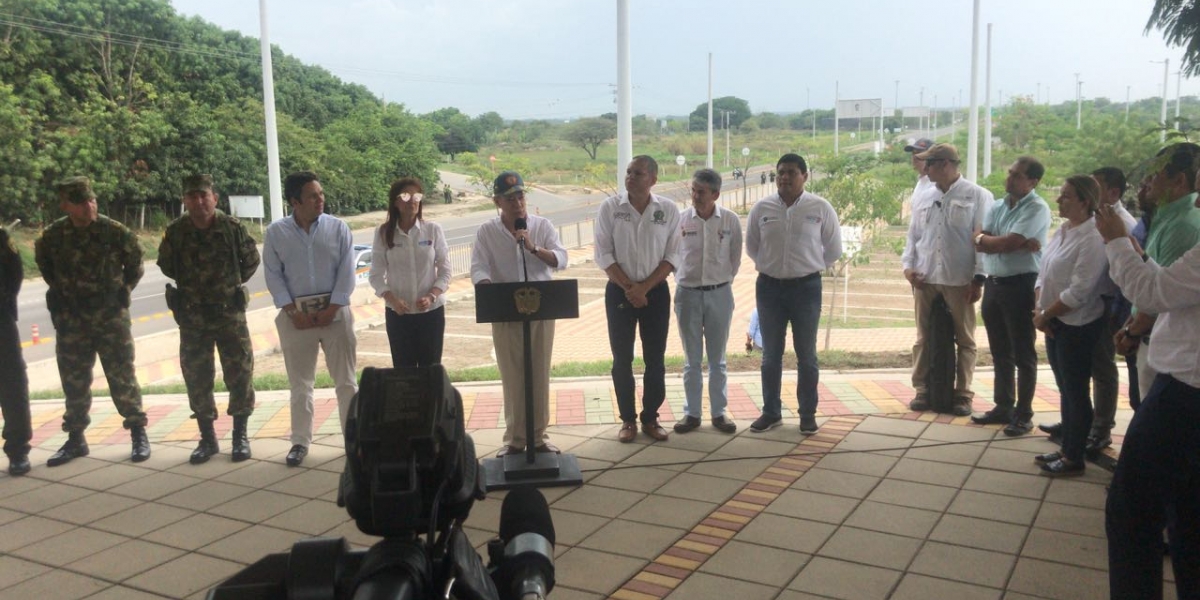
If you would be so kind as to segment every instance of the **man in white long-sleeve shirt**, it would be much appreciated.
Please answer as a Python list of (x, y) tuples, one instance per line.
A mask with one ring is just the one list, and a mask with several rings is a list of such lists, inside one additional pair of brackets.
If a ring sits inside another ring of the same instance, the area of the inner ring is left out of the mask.
[[(493, 201), (501, 214), (479, 226), (472, 252), (471, 277), (474, 284), (551, 280), (553, 271), (565, 268), (569, 259), (566, 250), (559, 241), (556, 229), (548, 219), (527, 213), (523, 180), (517, 172), (505, 171), (495, 179)], [(553, 320), (530, 321), (533, 401), (534, 439), (526, 440), (525, 388), (523, 323), (519, 322), (492, 323), (493, 342), (503, 389), (505, 420), (504, 444), (498, 455), (523, 452), (530, 443), (539, 452), (559, 452), (558, 448), (549, 443), (546, 433), (549, 420), (549, 380), (555, 325)], [(527, 228), (517, 229), (519, 219), (524, 221)]]
[(991, 193), (960, 175), (958, 150), (950, 144), (939, 144), (914, 156), (925, 161), (926, 172), (934, 185), (924, 189), (922, 197), (913, 199), (913, 213), (902, 258), (903, 274), (912, 286), (916, 323), (917, 337), (914, 343), (912, 384), (916, 393), (909, 406), (914, 412), (931, 409), (926, 383), (930, 368), (930, 358), (925, 351), (925, 339), (928, 333), (930, 310), (939, 294), (950, 310), (954, 326), (956, 350), (956, 375), (953, 412), (961, 416), (970, 415), (974, 393), (971, 387), (976, 361), (975, 327), (977, 322), (974, 303), (980, 299), (984, 276), (981, 256), (976, 252), (972, 237), (981, 226), (984, 215), (994, 200)]
[(818, 425), (815, 418), (819, 372), (816, 350), (816, 338), (822, 302), (822, 273), (843, 254), (838, 218), (831, 204), (823, 198), (803, 189), (808, 178), (808, 167), (803, 157), (789, 152), (780, 158), (776, 167), (778, 192), (755, 203), (749, 214), (746, 235), (746, 249), (759, 274), (756, 283), (756, 300), (763, 340), (761, 375), (763, 406), (761, 415), (750, 426), (752, 432), (762, 432), (780, 425), (782, 420), (781, 384), (784, 341), (789, 322), (793, 331), (793, 345), (798, 361), (797, 394), (801, 434), (817, 433)]
[(1112, 206), (1104, 206), (1096, 218), (1098, 228), (1105, 241), (1111, 277), (1130, 301), (1140, 308), (1157, 314), (1153, 343), (1141, 349), (1149, 352), (1148, 362), (1158, 373), (1125, 432), (1121, 454), (1107, 499), (1106, 518), (1109, 558), (1110, 597), (1116, 599), (1162, 599), (1163, 593), (1162, 533), (1167, 524), (1177, 597), (1186, 598), (1200, 597), (1200, 507), (1200, 308), (1200, 246), (1193, 247), (1165, 269), (1149, 259), (1125, 235), (1125, 225)]

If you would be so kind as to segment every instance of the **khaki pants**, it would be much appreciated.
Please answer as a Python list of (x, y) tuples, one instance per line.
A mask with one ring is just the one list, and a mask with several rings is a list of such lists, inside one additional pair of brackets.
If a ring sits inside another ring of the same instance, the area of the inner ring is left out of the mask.
[(325, 327), (297, 330), (290, 319), (281, 309), (275, 319), (290, 386), (291, 432), (291, 443), (307, 447), (311, 444), (314, 412), (313, 391), (318, 351), (324, 350), (327, 368), (334, 381), (339, 410), (340, 428), (344, 431), (350, 403), (357, 390), (356, 375), (356, 340), (353, 328), (353, 317), (349, 307), (341, 307), (339, 319)]
[(927, 284), (921, 288), (913, 290), (916, 321), (917, 338), (912, 350), (914, 363), (912, 384), (918, 396), (927, 393), (926, 380), (929, 370), (929, 357), (925, 351), (925, 338), (929, 314), (934, 300), (941, 293), (950, 310), (954, 324), (957, 350), (955, 397), (973, 399), (974, 393), (971, 388), (976, 360), (976, 344), (974, 338), (976, 322), (975, 304), (967, 301), (970, 286), (950, 286)]
[[(494, 347), (503, 388), (505, 427), (503, 441), (506, 445), (522, 449), (527, 445), (526, 432), (523, 323), (492, 323)], [(534, 436), (533, 442), (535, 446), (543, 444), (548, 438), (545, 433), (549, 420), (549, 377), (554, 336), (554, 320), (531, 322), (531, 355), (533, 382)]]

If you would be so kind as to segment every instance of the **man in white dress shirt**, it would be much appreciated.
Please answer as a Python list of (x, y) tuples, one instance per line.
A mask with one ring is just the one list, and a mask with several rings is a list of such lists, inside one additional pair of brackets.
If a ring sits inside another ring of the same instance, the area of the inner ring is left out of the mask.
[(763, 407), (761, 416), (751, 424), (751, 432), (762, 432), (782, 424), (781, 384), (783, 347), (788, 324), (792, 326), (794, 347), (798, 362), (797, 394), (801, 434), (817, 433), (818, 427), (815, 417), (819, 371), (816, 353), (816, 339), (822, 303), (822, 273), (843, 254), (838, 218), (831, 204), (823, 198), (804, 190), (808, 175), (807, 163), (800, 155), (789, 153), (780, 158), (776, 166), (778, 192), (755, 203), (749, 214), (746, 235), (746, 249), (759, 274), (756, 283), (756, 301), (763, 341), (761, 376)]
[(1194, 246), (1165, 269), (1146, 257), (1125, 233), (1125, 224), (1112, 206), (1103, 206), (1096, 218), (1098, 230), (1105, 240), (1111, 278), (1137, 307), (1158, 315), (1152, 343), (1141, 348), (1148, 353), (1147, 363), (1158, 373), (1126, 430), (1119, 459), (1107, 498), (1106, 513), (1111, 598), (1163, 598), (1162, 531), (1167, 527), (1177, 597), (1196, 598), (1200, 593), (1200, 562), (1195, 559), (1200, 546), (1200, 511), (1197, 507), (1200, 488), (1200, 358), (1200, 246)]
[(720, 173), (708, 168), (696, 171), (691, 182), (692, 206), (682, 212), (680, 222), (679, 267), (675, 274), (676, 289), (674, 306), (685, 356), (683, 378), (686, 401), (685, 416), (674, 425), (675, 433), (688, 433), (701, 425), (703, 381), (702, 360), (707, 347), (709, 371), (709, 392), (711, 421), (714, 428), (725, 433), (735, 433), (737, 425), (726, 413), (727, 402), (726, 349), (734, 306), (732, 282), (740, 266), (742, 251), (741, 222), (735, 213), (716, 204), (722, 184)]
[[(643, 433), (658, 441), (668, 440), (668, 434), (658, 421), (658, 411), (665, 398), (665, 373), (664, 358), (669, 327), (671, 300), (666, 278), (679, 264), (678, 251), (680, 214), (675, 202), (650, 192), (657, 181), (658, 166), (652, 157), (641, 155), (633, 158), (626, 169), (625, 192), (606, 199), (599, 210), (595, 225), (595, 257), (597, 265), (604, 270), (609, 280), (605, 292), (605, 300), (609, 342), (613, 356), (612, 379), (623, 424), (618, 434), (618, 441), (629, 443), (636, 437), (639, 419)], [(642, 411), (637, 413), (636, 388), (632, 366), (635, 335), (640, 330), (644, 364)]]
[[(568, 261), (567, 250), (560, 244), (555, 226), (543, 217), (527, 214), (524, 182), (517, 172), (506, 171), (499, 174), (494, 183), (493, 201), (501, 214), (479, 226), (472, 251), (471, 276), (473, 284), (552, 280), (553, 271), (566, 268)], [(549, 440), (546, 431), (549, 421), (549, 378), (554, 337), (555, 320), (530, 321), (533, 401), (534, 439), (526, 440), (525, 388), (523, 322), (492, 323), (493, 342), (503, 388), (505, 423), (503, 446), (497, 456), (522, 452), (531, 443), (538, 452), (560, 452)], [(518, 220), (524, 220), (525, 229), (518, 229)]]

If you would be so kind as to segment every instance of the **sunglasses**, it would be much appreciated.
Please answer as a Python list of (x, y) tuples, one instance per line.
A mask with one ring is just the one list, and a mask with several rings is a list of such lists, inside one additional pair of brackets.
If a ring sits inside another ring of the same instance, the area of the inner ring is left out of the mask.
[(420, 193), (401, 193), (396, 196), (396, 198), (404, 202), (421, 202), (424, 196)]

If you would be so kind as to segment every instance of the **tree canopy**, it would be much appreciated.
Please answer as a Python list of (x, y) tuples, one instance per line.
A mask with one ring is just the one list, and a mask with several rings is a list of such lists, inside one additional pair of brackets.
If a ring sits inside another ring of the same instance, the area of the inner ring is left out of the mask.
[[(59, 2), (55, 0), (8, 0), (0, 27), (0, 164), (0, 179), (6, 193), (0, 196), (0, 218), (42, 224), (59, 216), (53, 183), (76, 174), (91, 177), (103, 211), (120, 218), (127, 209), (149, 207), (172, 214), (177, 210), (182, 176), (197, 172), (212, 173), (220, 192), (268, 196), (259, 41), (221, 28), (197, 18), (181, 18), (167, 0), (123, 0), (119, 2)], [(282, 171), (310, 169), (321, 175), (332, 207), (351, 212), (383, 207), (390, 179), (407, 174), (434, 185), (439, 158), (434, 139), (438, 129), (396, 104), (384, 104), (363, 86), (345, 83), (321, 67), (308, 66), (276, 47), (272, 51)]]
[(612, 139), (616, 136), (616, 123), (612, 120), (601, 117), (599, 118), (585, 118), (571, 124), (564, 133), (564, 139), (573, 145), (583, 148), (591, 159), (596, 160), (597, 150), (600, 144)]
[[(728, 121), (729, 127), (736, 129), (745, 121), (753, 116), (749, 105), (746, 100), (732, 96), (727, 96), (713, 99), (713, 117), (714, 129), (723, 129), (725, 122), (722, 111), (729, 111)], [(703, 102), (689, 116), (691, 130), (702, 131), (707, 128), (708, 114), (708, 102)]]
[(1182, 71), (1187, 77), (1193, 77), (1200, 73), (1200, 6), (1196, 0), (1156, 0), (1145, 29), (1147, 34), (1154, 29), (1161, 31), (1168, 45), (1184, 48)]

